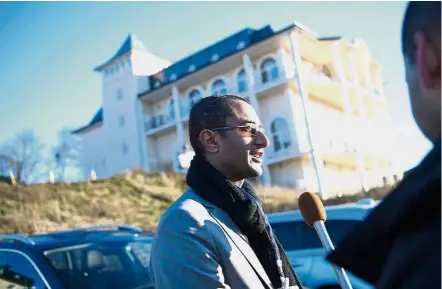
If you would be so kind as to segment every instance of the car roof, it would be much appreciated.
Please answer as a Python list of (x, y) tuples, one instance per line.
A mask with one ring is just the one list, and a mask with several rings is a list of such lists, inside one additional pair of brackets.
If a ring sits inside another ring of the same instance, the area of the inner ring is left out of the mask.
[[(326, 214), (328, 220), (363, 220), (370, 211), (378, 205), (380, 201), (376, 201), (372, 199), (366, 198), (368, 199), (362, 199), (355, 203), (350, 203), (338, 205), (326, 206), (324, 207)], [(292, 211), (287, 211), (269, 214), (268, 217), (270, 223), (275, 223), (293, 221), (299, 221), (304, 222), (304, 220), (300, 211), (301, 210), (290, 210)]]
[(31, 245), (34, 248), (42, 250), (48, 250), (57, 248), (73, 246), (91, 243), (109, 244), (118, 243), (126, 243), (136, 241), (152, 242), (153, 238), (153, 233), (149, 232), (145, 232), (138, 228), (126, 226), (116, 227), (96, 227), (92, 226), (90, 227), (80, 228), (54, 232), (45, 234), (40, 234), (32, 235), (27, 237), (22, 235), (0, 235), (0, 240), (2, 239), (14, 241), (20, 241), (20, 243)]
[(125, 243), (136, 241), (152, 241), (153, 238), (150, 236), (137, 234), (126, 232), (107, 232), (102, 231), (98, 232), (80, 232), (65, 234), (56, 234), (34, 235), (29, 238), (34, 242), (34, 246), (39, 249), (46, 250), (56, 248), (73, 246), (90, 243), (110, 244)]

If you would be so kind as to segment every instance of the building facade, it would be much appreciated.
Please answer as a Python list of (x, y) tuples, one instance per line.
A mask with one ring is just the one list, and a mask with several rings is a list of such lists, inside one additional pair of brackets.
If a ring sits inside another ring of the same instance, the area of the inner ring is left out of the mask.
[(99, 177), (105, 178), (136, 166), (149, 171), (186, 171), (178, 156), (191, 150), (188, 137), (188, 122), (189, 110), (196, 101), (210, 95), (226, 93), (244, 96), (257, 111), (270, 140), (270, 146), (266, 151), (263, 176), (259, 180), (265, 185), (280, 186), (320, 192), (324, 197), (380, 186), (386, 182), (391, 183), (401, 175), (395, 166), (395, 150), (393, 132), (384, 95), (380, 64), (373, 60), (368, 47), (362, 40), (349, 41), (339, 37), (319, 37), (313, 32), (295, 24), (278, 31), (266, 26), (258, 30), (247, 28), (217, 42), (175, 63), (171, 63), (148, 52), (134, 36), (130, 35), (112, 58), (95, 69), (102, 77), (103, 104), (90, 123), (74, 132), (83, 138), (82, 163), (86, 176), (93, 169)]

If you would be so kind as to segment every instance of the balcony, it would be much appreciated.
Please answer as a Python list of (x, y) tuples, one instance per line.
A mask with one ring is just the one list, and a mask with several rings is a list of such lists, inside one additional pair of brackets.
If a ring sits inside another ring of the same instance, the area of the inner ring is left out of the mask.
[(145, 132), (149, 135), (154, 135), (160, 132), (167, 131), (171, 129), (175, 126), (176, 123), (174, 115), (162, 114), (157, 114), (155, 115), (146, 117), (145, 120), (144, 124)]

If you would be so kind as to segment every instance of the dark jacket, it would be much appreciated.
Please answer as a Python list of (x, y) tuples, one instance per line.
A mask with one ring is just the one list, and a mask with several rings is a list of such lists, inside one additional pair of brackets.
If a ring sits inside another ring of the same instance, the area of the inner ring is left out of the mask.
[(372, 284), (379, 289), (424, 289), (441, 288), (441, 145), (440, 140), (434, 145), (432, 150), (423, 160), (373, 211), (362, 224), (357, 227), (328, 257), (329, 261), (340, 266)]

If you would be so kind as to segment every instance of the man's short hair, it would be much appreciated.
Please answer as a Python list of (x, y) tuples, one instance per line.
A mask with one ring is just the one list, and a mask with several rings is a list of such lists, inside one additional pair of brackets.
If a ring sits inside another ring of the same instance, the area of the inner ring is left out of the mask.
[(224, 95), (209, 96), (201, 99), (191, 108), (189, 116), (189, 137), (190, 143), (195, 152), (196, 155), (203, 155), (204, 151), (199, 140), (199, 135), (203, 129), (212, 129), (226, 125), (226, 119), (235, 115), (235, 107), (232, 105), (234, 101), (242, 101), (249, 103), (246, 99), (235, 95), (224, 94)]
[(416, 56), (416, 48), (413, 37), (416, 32), (421, 32), (429, 39), (440, 42), (441, 36), (441, 1), (410, 1), (407, 6), (403, 22), (402, 31), (402, 51), (404, 56), (412, 63), (413, 63)]

